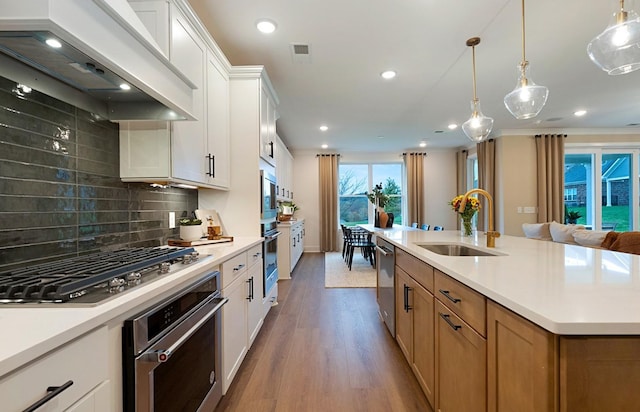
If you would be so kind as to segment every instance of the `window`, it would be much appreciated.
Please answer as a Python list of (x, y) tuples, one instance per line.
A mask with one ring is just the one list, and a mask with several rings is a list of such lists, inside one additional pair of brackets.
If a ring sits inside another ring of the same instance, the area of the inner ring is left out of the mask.
[(377, 184), (382, 183), (383, 190), (390, 198), (385, 208), (386, 213), (394, 213), (394, 224), (402, 224), (402, 207), (403, 203), (402, 192), (402, 163), (387, 163), (385, 164), (340, 164), (339, 169), (339, 187), (338, 185), (340, 223), (349, 226), (360, 224), (372, 223), (374, 218), (373, 211), (373, 206), (369, 201), (365, 193), (370, 191)]
[(567, 149), (565, 157), (565, 185), (564, 190), (565, 212), (577, 212), (580, 216), (576, 222), (598, 230), (632, 231), (638, 228), (638, 219), (633, 217), (638, 215), (639, 186), (631, 182), (637, 182), (640, 156), (640, 149), (612, 149), (586, 148), (584, 149)]
[(564, 201), (567, 203), (576, 202), (577, 198), (577, 188), (575, 187), (565, 187), (564, 194)]

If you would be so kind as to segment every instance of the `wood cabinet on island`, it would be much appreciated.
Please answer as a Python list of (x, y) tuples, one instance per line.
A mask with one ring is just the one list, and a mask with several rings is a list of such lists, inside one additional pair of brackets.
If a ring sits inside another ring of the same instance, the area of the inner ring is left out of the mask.
[[(415, 313), (412, 325), (403, 332), (403, 307), (397, 303), (397, 339), (434, 409), (441, 411), (573, 411), (636, 410), (640, 404), (638, 390), (640, 371), (640, 256), (598, 249), (506, 236), (496, 239), (496, 248), (486, 249), (484, 235), (463, 239), (457, 231), (434, 232), (394, 229), (375, 233), (396, 246), (396, 254), (407, 254), (424, 265), (421, 271), (396, 264), (396, 287), (409, 286), (408, 304), (411, 309), (417, 306), (416, 290), (429, 297), (431, 290), (415, 281), (414, 276), (434, 270), (432, 318), (422, 320), (417, 326)], [(462, 244), (488, 252), (490, 256), (451, 256), (439, 254), (424, 248), (430, 244)], [(425, 372), (415, 368), (416, 354), (426, 350), (435, 360), (433, 387), (423, 385)], [(418, 350), (414, 335), (418, 327), (434, 333), (423, 333)], [(396, 290), (397, 301), (404, 299), (402, 291)], [(430, 305), (423, 298), (421, 305)]]

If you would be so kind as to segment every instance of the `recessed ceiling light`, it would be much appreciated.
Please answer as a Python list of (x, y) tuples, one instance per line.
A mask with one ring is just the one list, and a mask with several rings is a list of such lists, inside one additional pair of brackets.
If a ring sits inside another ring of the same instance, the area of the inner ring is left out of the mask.
[(328, 130), (328, 126), (324, 125), (323, 125), (318, 128), (322, 131), (323, 131), (323, 132)]
[(381, 77), (385, 79), (393, 79), (397, 74), (396, 72), (392, 70), (388, 70), (381, 73)]
[(322, 144), (321, 147), (322, 149), (326, 149), (328, 148), (328, 144)]
[(61, 48), (62, 46), (62, 45), (59, 40), (52, 38), (50, 38), (45, 41), (47, 45), (48, 45), (53, 48)]
[(120, 89), (124, 90), (127, 91), (125, 90), (130, 90), (131, 88), (128, 84), (124, 83), (123, 83), (119, 85)]
[(256, 26), (259, 31), (266, 34), (272, 33), (276, 30), (277, 26), (276, 23), (270, 20), (266, 19), (262, 19), (257, 22), (256, 21)]
[(448, 129), (453, 130), (455, 130), (458, 126), (459, 125), (453, 123), (448, 125)]
[(577, 110), (579, 111), (575, 111), (574, 114), (575, 116), (579, 117), (583, 116), (587, 113), (586, 110)]
[(427, 143), (425, 142), (420, 142), (419, 147), (426, 147), (427, 145)]

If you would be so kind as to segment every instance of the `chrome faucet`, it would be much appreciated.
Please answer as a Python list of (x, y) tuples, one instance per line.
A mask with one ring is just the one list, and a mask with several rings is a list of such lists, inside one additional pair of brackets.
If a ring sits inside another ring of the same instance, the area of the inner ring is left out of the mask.
[(460, 213), (465, 210), (466, 205), (468, 196), (474, 193), (482, 194), (487, 198), (489, 206), (489, 212), (488, 210), (489, 218), (488, 230), (486, 233), (487, 238), (487, 242), (486, 246), (489, 248), (495, 248), (495, 238), (500, 237), (500, 232), (494, 231), (493, 218), (493, 200), (490, 194), (486, 191), (482, 189), (476, 188), (477, 189), (472, 189), (463, 195), (463, 198), (457, 210)]

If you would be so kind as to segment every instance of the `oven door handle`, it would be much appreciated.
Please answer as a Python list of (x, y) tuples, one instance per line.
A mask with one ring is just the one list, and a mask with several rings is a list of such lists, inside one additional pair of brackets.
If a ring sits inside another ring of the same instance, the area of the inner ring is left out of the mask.
[(279, 236), (280, 236), (281, 232), (276, 232), (275, 234), (267, 236), (264, 236), (264, 238), (267, 242), (268, 241), (275, 239)]
[[(172, 354), (184, 344), (192, 335), (198, 331), (198, 329), (220, 310), (224, 304), (228, 303), (228, 298), (220, 298), (216, 305), (199, 320), (187, 331), (173, 342), (167, 349), (158, 349), (150, 350), (141, 354), (138, 359), (153, 363), (159, 364), (168, 361)], [(196, 312), (190, 316), (194, 316), (198, 313)], [(185, 321), (188, 321), (188, 317)]]

